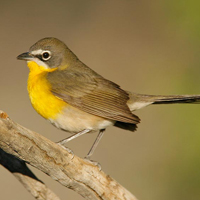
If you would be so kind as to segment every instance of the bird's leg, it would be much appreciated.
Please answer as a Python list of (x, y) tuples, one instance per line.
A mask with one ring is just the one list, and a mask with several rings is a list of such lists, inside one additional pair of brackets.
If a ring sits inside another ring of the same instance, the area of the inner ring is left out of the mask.
[(90, 158), (94, 152), (101, 139), (103, 136), (105, 129), (101, 129), (99, 132), (99, 133), (96, 139), (95, 140), (95, 141), (92, 146), (90, 150), (85, 158), (89, 160), (90, 160)]
[(84, 130), (74, 134), (71, 136), (56, 143), (60, 145), (71, 154), (72, 154), (74, 158), (74, 154), (72, 150), (64, 146), (67, 142), (72, 140), (82, 135), (91, 131), (90, 129), (86, 129)]
[(95, 141), (92, 146), (90, 150), (85, 158), (87, 161), (88, 162), (98, 167), (99, 169), (99, 171), (101, 171), (101, 167), (100, 163), (99, 163), (95, 161), (90, 160), (90, 158), (94, 152), (101, 139), (103, 136), (105, 129), (101, 129), (99, 132), (99, 133), (96, 139), (95, 140)]
[(84, 129), (84, 130), (74, 134), (71, 136), (56, 143), (63, 145), (64, 145), (68, 142), (82, 135), (91, 131), (90, 129)]

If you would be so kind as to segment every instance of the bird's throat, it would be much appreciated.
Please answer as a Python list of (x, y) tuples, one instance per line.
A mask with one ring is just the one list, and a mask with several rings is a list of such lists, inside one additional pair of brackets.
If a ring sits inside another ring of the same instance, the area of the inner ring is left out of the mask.
[(35, 62), (32, 61), (27, 63), (30, 70), (29, 76), (28, 79), (28, 85), (27, 87), (32, 105), (37, 112), (45, 118), (48, 119), (55, 119), (58, 113), (62, 112), (62, 110), (66, 105), (66, 103), (61, 99), (60, 99), (52, 94), (51, 90), (51, 86), (49, 82), (48, 82), (46, 78), (47, 74), (52, 72), (56, 70), (57, 69), (47, 71), (44, 67), (40, 66)]

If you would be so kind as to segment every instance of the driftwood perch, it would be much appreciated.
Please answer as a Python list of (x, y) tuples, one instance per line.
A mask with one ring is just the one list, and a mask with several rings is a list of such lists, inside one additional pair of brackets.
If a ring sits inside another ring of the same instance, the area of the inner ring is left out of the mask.
[(63, 147), (49, 140), (41, 135), (30, 130), (12, 121), (7, 114), (0, 110), (0, 164), (2, 165), (15, 175), (25, 187), (36, 199), (55, 200), (60, 200), (51, 190), (46, 187), (44, 183), (37, 178), (29, 169), (26, 164), (27, 163), (40, 170), (66, 187), (71, 189), (78, 193), (86, 199), (91, 200), (136, 200), (136, 197), (128, 191), (108, 175), (107, 175), (96, 166), (91, 163), (72, 154)]

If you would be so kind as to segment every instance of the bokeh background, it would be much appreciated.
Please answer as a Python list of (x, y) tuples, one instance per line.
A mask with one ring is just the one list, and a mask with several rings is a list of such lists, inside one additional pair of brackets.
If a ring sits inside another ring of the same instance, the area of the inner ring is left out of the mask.
[[(0, 57), (1, 61), (0, 68), (0, 109), (8, 113), (11, 118), (22, 125), (40, 133), (53, 141), (59, 141), (70, 134), (56, 129), (36, 113), (31, 106), (26, 89), (26, 84), (28, 73), (28, 69), (25, 62), (15, 60), (16, 56), (28, 50), (31, 45), (43, 37), (54, 36), (64, 41), (78, 56), (83, 62), (105, 77), (119, 84), (124, 89), (140, 93), (153, 94), (200, 94), (200, 15), (199, 11), (200, 1), (146, 0), (141, 1), (127, 0), (123, 1), (115, 0), (105, 1), (59, 0), (27, 1), (23, 0), (13, 1), (6, 1), (0, 0)], [(163, 200), (174, 199), (178, 200), (191, 199), (200, 199), (200, 105), (153, 105), (135, 113), (142, 119), (137, 132), (132, 133), (114, 128), (108, 128), (105, 135), (92, 158), (101, 163), (102, 169), (130, 191), (140, 200)], [(0, 198), (8, 200), (18, 199), (25, 200), (33, 198), (13, 176), (4, 168), (0, 166)], [(31, 167), (35, 174), (42, 180), (62, 199), (71, 199), (82, 200), (83, 198), (74, 192), (65, 188), (42, 173)], [(97, 134), (88, 134), (69, 143), (69, 147), (79, 156), (85, 157)]]

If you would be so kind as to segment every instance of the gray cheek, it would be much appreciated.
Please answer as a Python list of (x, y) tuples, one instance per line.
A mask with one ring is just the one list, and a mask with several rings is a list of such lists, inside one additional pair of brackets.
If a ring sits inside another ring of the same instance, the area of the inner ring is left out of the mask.
[(62, 62), (62, 61), (61, 57), (53, 57), (48, 61), (46, 62), (50, 68), (54, 68), (59, 66)]

